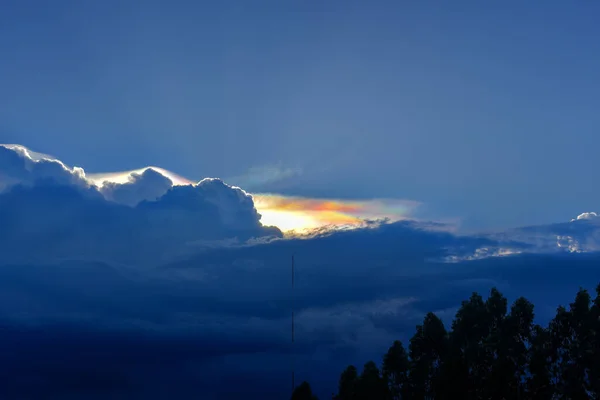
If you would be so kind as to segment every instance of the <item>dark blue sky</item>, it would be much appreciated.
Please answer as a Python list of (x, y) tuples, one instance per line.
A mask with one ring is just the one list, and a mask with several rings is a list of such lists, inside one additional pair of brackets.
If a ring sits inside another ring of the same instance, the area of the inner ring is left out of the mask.
[(301, 168), (302, 175), (257, 190), (299, 195), (350, 198), (405, 198), (424, 202), (420, 213), (428, 218), (461, 217), (467, 227), (492, 228), (567, 220), (581, 212), (595, 210), (600, 199), (600, 187), (595, 184), (599, 161), (600, 26), (597, 22), (600, 5), (594, 2), (489, 2), (245, 1), (203, 2), (187, 1), (48, 1), (4, 0), (0, 6), (0, 143), (18, 143), (83, 167), (89, 172), (127, 170), (153, 164), (197, 180), (206, 176), (237, 177), (256, 167)]

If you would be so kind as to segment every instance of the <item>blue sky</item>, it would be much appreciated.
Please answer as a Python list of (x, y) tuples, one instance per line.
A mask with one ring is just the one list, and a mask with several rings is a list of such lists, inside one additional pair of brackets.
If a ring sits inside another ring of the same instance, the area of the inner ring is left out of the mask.
[[(534, 302), (537, 322), (544, 324), (582, 287), (593, 289), (600, 280), (600, 212), (599, 160), (600, 26), (596, 23), (600, 5), (590, 2), (503, 2), (229, 1), (53, 1), (5, 0), (0, 3), (0, 144), (19, 144), (28, 147), (0, 146), (0, 366), (0, 398), (170, 398), (239, 399), (241, 394), (255, 398), (278, 399), (288, 396), (291, 353), (296, 352), (297, 380), (308, 379), (322, 399), (335, 390), (339, 372), (350, 363), (358, 366), (379, 358), (395, 338), (406, 342), (427, 311), (434, 311), (449, 328), (458, 306), (475, 290), (485, 295), (496, 286), (512, 301), (522, 295)], [(291, 304), (289, 266), (292, 253), (296, 256), (296, 348), (290, 346)], [(315, 223), (318, 229), (301, 238), (265, 223), (266, 211), (274, 222)], [(358, 221), (356, 215), (384, 216), (403, 217), (388, 223)], [(324, 229), (326, 222), (353, 225), (355, 229)]]
[(599, 117), (597, 112), (600, 58), (596, 3), (504, 2), (490, 5), (477, 2), (370, 2), (348, 1), (258, 2), (112, 1), (100, 2), (3, 1), (0, 17), (0, 142), (22, 144), (93, 172), (124, 170), (156, 165), (197, 180), (206, 176), (237, 177), (252, 168), (271, 166), (303, 170), (302, 175), (267, 187), (250, 188), (307, 196), (350, 198), (399, 198), (423, 201), (422, 217), (461, 217), (465, 227), (490, 228), (561, 221), (594, 208), (600, 198), (596, 180)]

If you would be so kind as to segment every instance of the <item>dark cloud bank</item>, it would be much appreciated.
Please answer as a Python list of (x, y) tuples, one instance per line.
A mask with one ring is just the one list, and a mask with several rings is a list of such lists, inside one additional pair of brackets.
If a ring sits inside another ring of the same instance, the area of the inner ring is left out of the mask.
[[(278, 399), (289, 397), (292, 356), (295, 360), (297, 379), (310, 381), (322, 398), (328, 398), (344, 365), (376, 359), (394, 339), (408, 339), (426, 311), (434, 311), (446, 322), (450, 322), (460, 302), (474, 291), (486, 292), (495, 285), (511, 300), (523, 294), (535, 303), (538, 321), (549, 320), (558, 304), (566, 304), (580, 286), (592, 289), (600, 280), (596, 247), (600, 221), (593, 214), (564, 224), (523, 228), (494, 235), (458, 236), (438, 224), (409, 221), (387, 224), (374, 224), (363, 229), (321, 234), (309, 239), (282, 239), (279, 230), (262, 226), (250, 196), (217, 180), (206, 180), (197, 185), (171, 187), (169, 180), (151, 169), (130, 178), (130, 183), (96, 188), (86, 180), (84, 172), (53, 161), (36, 161), (24, 152), (0, 147), (0, 372), (0, 399), (170, 399), (174, 398), (231, 399), (249, 398)], [(296, 255), (296, 344), (290, 346), (290, 255)]]

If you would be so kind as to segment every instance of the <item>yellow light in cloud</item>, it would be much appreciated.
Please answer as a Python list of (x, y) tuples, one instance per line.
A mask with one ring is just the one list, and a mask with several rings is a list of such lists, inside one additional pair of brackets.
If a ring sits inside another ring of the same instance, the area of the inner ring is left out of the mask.
[(268, 226), (275, 226), (284, 231), (313, 229), (319, 227), (321, 224), (312, 217), (301, 212), (291, 212), (283, 210), (268, 210), (259, 210), (261, 216), (261, 224)]
[(279, 227), (283, 231), (294, 231), (301, 232), (325, 226), (358, 226), (366, 219), (387, 218), (391, 220), (398, 220), (404, 218), (410, 209), (417, 204), (413, 202), (373, 200), (367, 201), (350, 201), (330, 199), (320, 199), (296, 197), (289, 197), (271, 194), (253, 194), (255, 205), (258, 211), (262, 216), (261, 222), (265, 225), (271, 225)]
[[(284, 232), (302, 233), (327, 226), (336, 227), (359, 227), (365, 219), (375, 219), (386, 218), (394, 221), (405, 218), (408, 212), (417, 205), (417, 203), (403, 200), (365, 200), (357, 201), (333, 199), (324, 199), (277, 195), (277, 194), (260, 193), (252, 195), (256, 209), (261, 215), (261, 224), (268, 226), (276, 226)], [(135, 170), (112, 173), (99, 173), (87, 175), (88, 179), (98, 186), (102, 186), (105, 181), (117, 183), (127, 183), (130, 179), (132, 173), (142, 174), (146, 169), (151, 168), (172, 180), (174, 185), (188, 185), (196, 183), (167, 170), (153, 166)]]

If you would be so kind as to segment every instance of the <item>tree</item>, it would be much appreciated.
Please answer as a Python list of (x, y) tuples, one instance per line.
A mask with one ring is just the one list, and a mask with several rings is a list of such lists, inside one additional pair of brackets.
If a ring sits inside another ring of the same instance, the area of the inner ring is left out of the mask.
[(475, 360), (475, 375), (479, 381), (477, 389), (478, 397), (483, 398), (497, 399), (515, 397), (510, 395), (510, 378), (514, 373), (509, 353), (512, 344), (509, 338), (513, 333), (509, 332), (509, 324), (507, 324), (507, 300), (496, 288), (492, 288), (489, 296), (485, 303), (485, 313), (482, 319), (480, 332), (481, 348)]
[(428, 313), (425, 317), (423, 324), (416, 327), (416, 333), (410, 341), (409, 349), (410, 361), (411, 359), (409, 377), (411, 397), (417, 399), (422, 399), (442, 396), (441, 385), (441, 375), (443, 359), (446, 353), (447, 339), (447, 332), (441, 320), (434, 313)]
[(550, 339), (551, 335), (550, 330), (535, 324), (532, 330), (531, 346), (529, 350), (530, 354), (529, 359), (529, 376), (526, 381), (526, 385), (528, 397), (534, 400), (551, 399), (554, 392), (554, 386), (551, 379), (552, 374), (551, 369), (551, 363), (553, 351)]
[(590, 310), (590, 324), (591, 334), (589, 339), (590, 341), (589, 354), (591, 362), (589, 368), (589, 386), (590, 392), (594, 395), (596, 399), (600, 398), (600, 362), (597, 360), (600, 360), (600, 283), (596, 289), (596, 296)]
[(586, 290), (581, 289), (577, 294), (574, 302), (570, 304), (569, 311), (562, 311), (558, 342), (562, 348), (561, 354), (563, 358), (560, 363), (561, 393), (568, 398), (588, 399), (590, 369), (597, 361), (592, 358), (593, 350), (591, 346), (593, 338), (590, 303), (592, 299)]
[(534, 305), (523, 297), (514, 301), (507, 315), (507, 299), (494, 287), (486, 301), (478, 294), (474, 292), (469, 300), (463, 302), (456, 314), (451, 331), (447, 332), (441, 320), (432, 313), (428, 313), (410, 341), (408, 353), (400, 341), (395, 341), (384, 356), (381, 373), (374, 362), (366, 363), (359, 378), (355, 367), (350, 366), (340, 376), (338, 400), (459, 399), (525, 400), (600, 399), (600, 284), (593, 302), (587, 290), (580, 289), (568, 310), (560, 305), (547, 328), (534, 324)]
[(350, 365), (343, 371), (340, 377), (339, 381), (338, 390), (338, 394), (337, 398), (340, 400), (353, 400), (355, 399), (358, 381), (358, 375), (356, 367)]
[(370, 361), (365, 364), (362, 372), (359, 378), (356, 390), (356, 400), (387, 400), (389, 396), (389, 392), (385, 381), (376, 365), (373, 361)]
[(499, 340), (497, 365), (500, 371), (495, 375), (501, 377), (495, 383), (494, 388), (497, 394), (506, 398), (515, 398), (519, 399), (524, 397), (527, 390), (526, 377), (529, 360), (531, 354), (529, 350), (531, 348), (534, 328), (534, 308), (533, 304), (521, 296), (514, 302), (508, 315), (505, 320), (501, 335), (501, 340)]
[(384, 357), (383, 362), (382, 373), (389, 390), (391, 400), (397, 400), (409, 398), (408, 373), (409, 369), (409, 362), (407, 353), (404, 347), (400, 341), (396, 340), (388, 350)]
[(312, 390), (308, 382), (305, 381), (295, 388), (292, 394), (291, 399), (292, 400), (318, 400), (316, 396), (312, 393)]
[(450, 336), (450, 345), (451, 349), (446, 370), (446, 380), (447, 387), (446, 392), (454, 398), (473, 399), (482, 397), (481, 389), (486, 372), (485, 367), (482, 363), (482, 358), (484, 350), (483, 343), (489, 332), (488, 311), (482, 297), (477, 293), (473, 293), (468, 301), (463, 301), (454, 319)]

